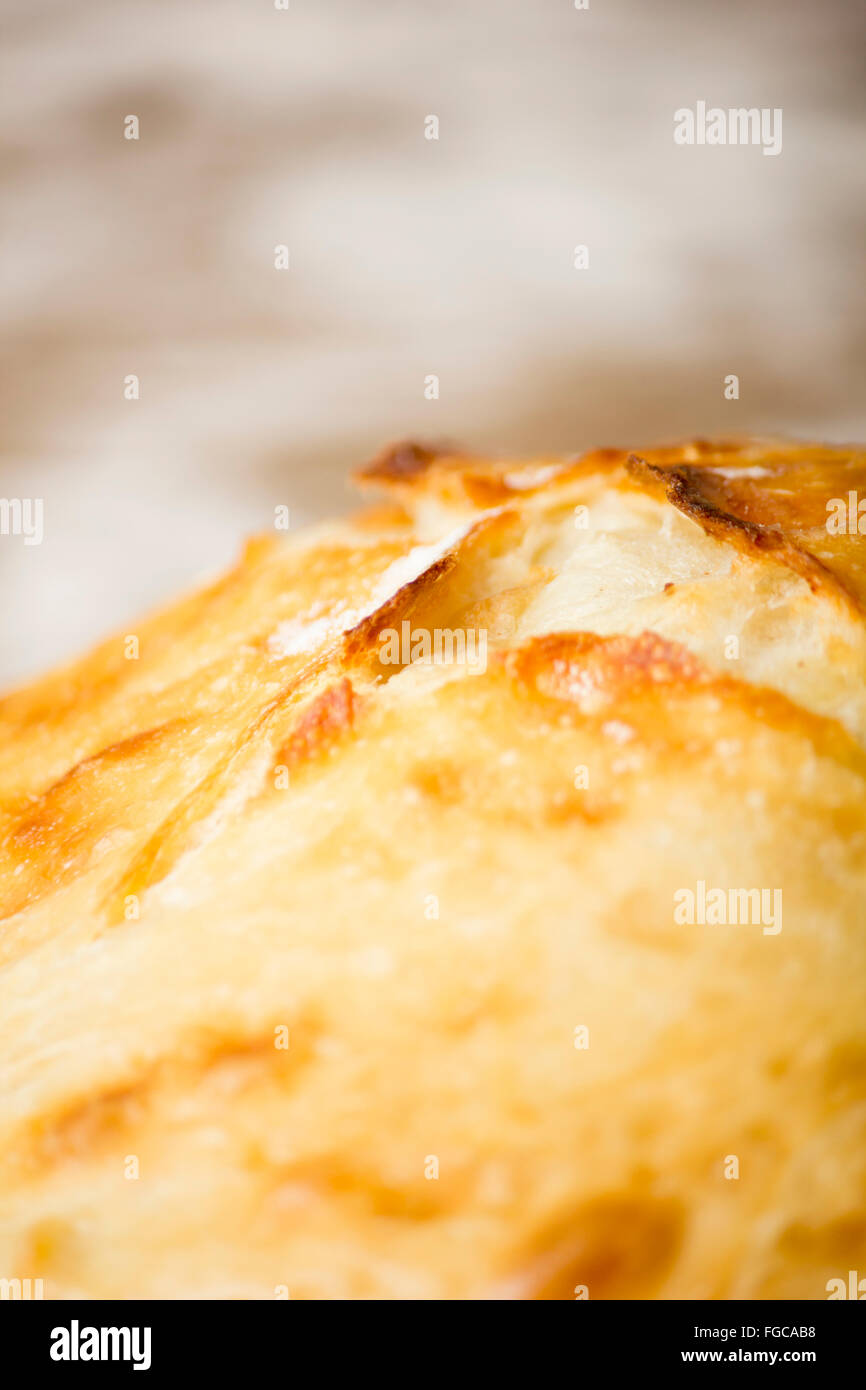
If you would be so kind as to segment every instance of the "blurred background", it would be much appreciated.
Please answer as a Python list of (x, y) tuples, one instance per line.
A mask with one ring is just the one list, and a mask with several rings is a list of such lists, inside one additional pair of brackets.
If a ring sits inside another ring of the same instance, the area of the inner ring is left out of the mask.
[[(288, 503), (294, 525), (353, 505), (347, 472), (387, 441), (405, 435), (458, 441), (476, 450), (573, 452), (595, 444), (637, 445), (695, 433), (767, 431), (843, 440), (865, 436), (866, 161), (864, 154), (866, 7), (857, 0), (591, 0), (588, 11), (563, 0), (290, 0), (286, 12), (268, 0), (2, 0), (2, 411), (0, 497), (43, 497), (45, 536), (39, 547), (0, 534), (0, 685), (35, 674), (232, 560), (243, 534), (272, 526), (274, 505)], [(680, 147), (673, 143), (673, 111), (696, 104), (783, 108), (783, 150), (773, 159), (754, 147)], [(740, 400), (725, 400), (724, 377), (739, 375)], [(274, 246), (289, 246), (290, 269), (275, 270)], [(124, 139), (124, 117), (139, 117), (140, 139)], [(124, 379), (139, 376), (140, 399), (124, 399)], [(439, 376), (439, 400), (424, 399), (427, 375)], [(588, 246), (589, 268), (574, 269), (575, 245)], [(424, 139), (427, 116), (438, 116), (439, 140)]]

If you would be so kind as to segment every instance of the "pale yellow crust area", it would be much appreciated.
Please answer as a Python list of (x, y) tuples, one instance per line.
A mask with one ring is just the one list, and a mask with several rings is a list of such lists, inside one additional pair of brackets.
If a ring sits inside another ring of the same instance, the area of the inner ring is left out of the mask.
[[(863, 451), (749, 440), (512, 462), (406, 443), (384, 452), (360, 477), (387, 499), (357, 517), (292, 537), (256, 538), (226, 577), (109, 640), (93, 653), (0, 702), (0, 1278), (43, 1278), (46, 1297), (513, 1299), (827, 1298), (827, 1281), (866, 1269), (866, 592), (863, 538), (826, 530), (827, 502), (866, 490)], [(383, 661), (382, 631), (484, 632), (487, 658), (481, 665)], [(782, 894), (777, 918), (722, 924), (677, 919), (677, 895), (698, 886)]]

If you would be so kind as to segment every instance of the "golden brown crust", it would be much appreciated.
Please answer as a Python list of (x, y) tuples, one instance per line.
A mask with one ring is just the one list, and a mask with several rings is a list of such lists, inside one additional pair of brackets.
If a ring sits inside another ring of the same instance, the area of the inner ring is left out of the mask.
[[(411, 444), (385, 451), (362, 476), (392, 499), (385, 506), (294, 540), (254, 539), (230, 574), (0, 703), (0, 1037), (7, 1079), (0, 1105), (0, 1277), (44, 1277), (47, 1296), (268, 1297), (285, 1285), (294, 1297), (569, 1298), (584, 1284), (592, 1297), (825, 1298), (827, 1280), (866, 1262), (866, 1089), (862, 904), (866, 897), (866, 646), (862, 538), (826, 530), (827, 501), (865, 488), (863, 451), (756, 441), (698, 442), (666, 449), (600, 450), (569, 459), (487, 460)], [(698, 884), (782, 892), (785, 924), (683, 925), (674, 918), (674, 894)], [(427, 665), (382, 643), (407, 632), (485, 635), (485, 661)]]
[(822, 587), (862, 612), (866, 595), (866, 577), (859, 557), (859, 546), (852, 548), (846, 535), (834, 536), (827, 531), (827, 500), (847, 497), (849, 490), (866, 490), (866, 457), (813, 450), (768, 457), (761, 465), (761, 481), (750, 476), (748, 462), (739, 458), (740, 468), (732, 466), (729, 454), (721, 472), (713, 462), (659, 465), (632, 454), (625, 464), (633, 477), (644, 487), (661, 486), (668, 501), (693, 519), (709, 534), (732, 543), (748, 553), (769, 555), (803, 576), (814, 590)]
[(866, 576), (858, 536), (827, 532), (828, 501), (847, 498), (850, 491), (866, 496), (866, 454), (863, 450), (756, 440), (697, 441), (637, 453), (626, 450), (597, 449), (572, 459), (540, 459), (519, 465), (512, 461), (485, 460), (409, 441), (388, 447), (357, 475), (359, 482), (387, 488), (396, 496), (432, 491), (445, 500), (460, 494), (477, 507), (500, 505), (521, 496), (572, 484), (577, 477), (593, 472), (610, 472), (613, 485), (620, 483), (624, 471), (638, 486), (655, 491), (713, 535), (752, 553), (765, 554), (790, 566), (813, 586), (822, 586), (862, 608), (866, 599)]

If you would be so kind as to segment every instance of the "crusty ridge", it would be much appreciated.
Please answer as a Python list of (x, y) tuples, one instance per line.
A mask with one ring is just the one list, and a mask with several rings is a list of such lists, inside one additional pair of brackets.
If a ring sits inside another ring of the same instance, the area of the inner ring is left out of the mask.
[(383, 451), (357, 475), (359, 483), (385, 488), (402, 499), (432, 491), (445, 498), (461, 492), (476, 505), (502, 504), (522, 494), (556, 490), (591, 472), (608, 472), (613, 486), (621, 486), (627, 475), (640, 487), (661, 492), (669, 502), (713, 535), (753, 552), (771, 555), (807, 578), (811, 585), (848, 597), (863, 613), (866, 600), (866, 572), (858, 535), (827, 533), (827, 501), (832, 498), (847, 499), (849, 492), (866, 493), (866, 454), (858, 445), (848, 448), (755, 439), (697, 440), (680, 445), (639, 451), (600, 448), (572, 458), (523, 461), (488, 460), (412, 442), (402, 442)]
[[(79, 662), (0, 703), (0, 726), (8, 735), (0, 774), (3, 826), (0, 854), (6, 870), (0, 910), (7, 917), (90, 867), (95, 846), (111, 831), (117, 806), (127, 804), (129, 776), (147, 768), (151, 793), (137, 820), (138, 850), (124, 852), (129, 866), (105, 902), (109, 920), (116, 920), (127, 896), (162, 878), (211, 814), (267, 765), (262, 750), (285, 743), (309, 706), (341, 676), (361, 692), (384, 679), (376, 657), (379, 631), (405, 621), (435, 626), (482, 618), (495, 644), (507, 646), (528, 606), (551, 580), (551, 567), (530, 562), (519, 583), (499, 589), (495, 566), (547, 512), (563, 527), (574, 498), (598, 496), (599, 488), (661, 495), (709, 536), (763, 564), (782, 564), (805, 579), (816, 598), (843, 605), (858, 637), (864, 630), (862, 543), (859, 537), (831, 537), (823, 524), (826, 498), (866, 485), (866, 454), (818, 446), (698, 441), (679, 447), (643, 452), (600, 450), (566, 460), (499, 461), (478, 459), (412, 444), (394, 445), (359, 473), (360, 481), (391, 491), (406, 512), (378, 538), (350, 524), (295, 552), (265, 537), (249, 545), (237, 569), (208, 589), (142, 625), (140, 662), (125, 661), (122, 641), (113, 639)], [(457, 530), (440, 546), (415, 545), (418, 504), (431, 494), (448, 508)], [(303, 624), (312, 611), (309, 646), (278, 659), (280, 625)], [(343, 589), (349, 573), (362, 596), (347, 604)], [(863, 665), (847, 674), (856, 683)]]

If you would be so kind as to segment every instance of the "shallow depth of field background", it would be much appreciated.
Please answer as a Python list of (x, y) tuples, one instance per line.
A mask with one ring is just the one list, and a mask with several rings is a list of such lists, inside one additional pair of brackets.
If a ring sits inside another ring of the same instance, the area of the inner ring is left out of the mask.
[[(286, 14), (267, 0), (0, 0), (3, 32), (1, 163), (3, 184), (0, 496), (44, 497), (45, 541), (39, 548), (0, 535), (0, 685), (37, 673), (231, 560), (244, 533), (271, 525), (274, 504), (289, 503), (296, 524), (352, 505), (347, 472), (389, 439), (410, 434), (511, 453), (657, 441), (693, 433), (767, 431), (843, 440), (866, 436), (864, 304), (866, 281), (866, 163), (864, 147), (866, 8), (856, 0), (592, 0), (586, 13), (564, 0), (295, 0)], [(715, 106), (783, 107), (783, 153), (772, 159), (756, 148), (681, 148), (672, 143), (673, 111), (702, 99)], [(123, 400), (123, 378), (140, 375), (141, 400)], [(741, 400), (724, 400), (723, 377), (740, 375)], [(273, 269), (275, 244), (289, 244), (291, 270)], [(123, 117), (140, 116), (141, 140), (123, 139)], [(424, 401), (425, 374), (440, 376), (441, 399)], [(590, 246), (590, 269), (573, 269), (575, 244)], [(440, 117), (440, 141), (424, 140), (426, 115)]]

